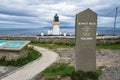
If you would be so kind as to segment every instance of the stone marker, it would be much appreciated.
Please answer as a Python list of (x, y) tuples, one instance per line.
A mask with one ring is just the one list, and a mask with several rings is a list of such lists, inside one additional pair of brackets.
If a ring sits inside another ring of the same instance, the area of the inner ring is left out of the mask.
[(81, 70), (86, 72), (87, 71), (95, 71), (96, 69), (96, 32), (97, 18), (97, 14), (88, 8), (89, 9), (84, 10), (84, 11), (77, 14), (76, 17), (76, 22), (75, 26), (76, 24), (75, 31), (76, 39), (75, 54), (75, 69), (76, 71), (80, 71)]

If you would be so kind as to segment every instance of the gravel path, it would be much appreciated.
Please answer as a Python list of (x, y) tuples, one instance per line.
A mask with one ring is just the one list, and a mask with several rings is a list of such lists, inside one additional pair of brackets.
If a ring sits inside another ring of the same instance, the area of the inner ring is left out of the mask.
[(58, 57), (57, 53), (56, 53), (53, 51), (40, 47), (35, 46), (34, 49), (35, 47), (35, 51), (36, 50), (42, 54), (42, 55), (43, 56), (38, 59), (20, 68), (12, 72), (7, 74), (7, 76), (5, 75), (7, 77), (4, 77), (0, 80), (31, 80), (33, 78), (42, 71), (53, 63), (58, 59)]
[(0, 66), (0, 77), (10, 72), (19, 68), (19, 67), (7, 66)]

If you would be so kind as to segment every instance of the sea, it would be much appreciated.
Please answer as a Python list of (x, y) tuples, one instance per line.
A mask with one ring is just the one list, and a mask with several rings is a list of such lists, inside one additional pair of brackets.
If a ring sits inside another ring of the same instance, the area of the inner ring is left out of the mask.
[[(43, 32), (46, 36), (47, 34), (47, 30), (52, 27), (44, 27), (42, 28), (0, 28), (0, 36), (34, 36), (42, 34), (40, 33)], [(98, 27), (97, 30), (96, 30), (99, 35), (112, 35), (113, 33), (113, 28), (111, 27)], [(68, 27), (63, 26), (61, 27), (60, 28), (61, 33), (67, 33), (68, 36), (70, 34), (75, 35), (75, 27), (73, 26), (68, 26), (70, 27), (66, 26)], [(120, 28), (116, 28), (115, 32), (115, 36), (116, 35), (120, 36)]]

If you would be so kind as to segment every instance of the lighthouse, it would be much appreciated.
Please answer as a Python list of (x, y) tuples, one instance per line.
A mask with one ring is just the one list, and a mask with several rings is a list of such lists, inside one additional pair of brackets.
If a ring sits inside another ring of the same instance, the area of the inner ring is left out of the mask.
[(56, 14), (55, 13), (53, 24), (53, 28), (52, 35), (60, 35), (60, 29), (59, 24), (60, 26), (59, 20), (59, 16)]

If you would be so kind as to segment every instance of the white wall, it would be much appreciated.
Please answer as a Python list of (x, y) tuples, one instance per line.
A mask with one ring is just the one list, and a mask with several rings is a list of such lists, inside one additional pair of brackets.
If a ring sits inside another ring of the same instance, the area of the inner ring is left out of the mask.
[(53, 35), (59, 35), (60, 34), (60, 30), (59, 25), (53, 25)]
[(48, 31), (48, 35), (52, 35), (52, 29), (49, 29)]

